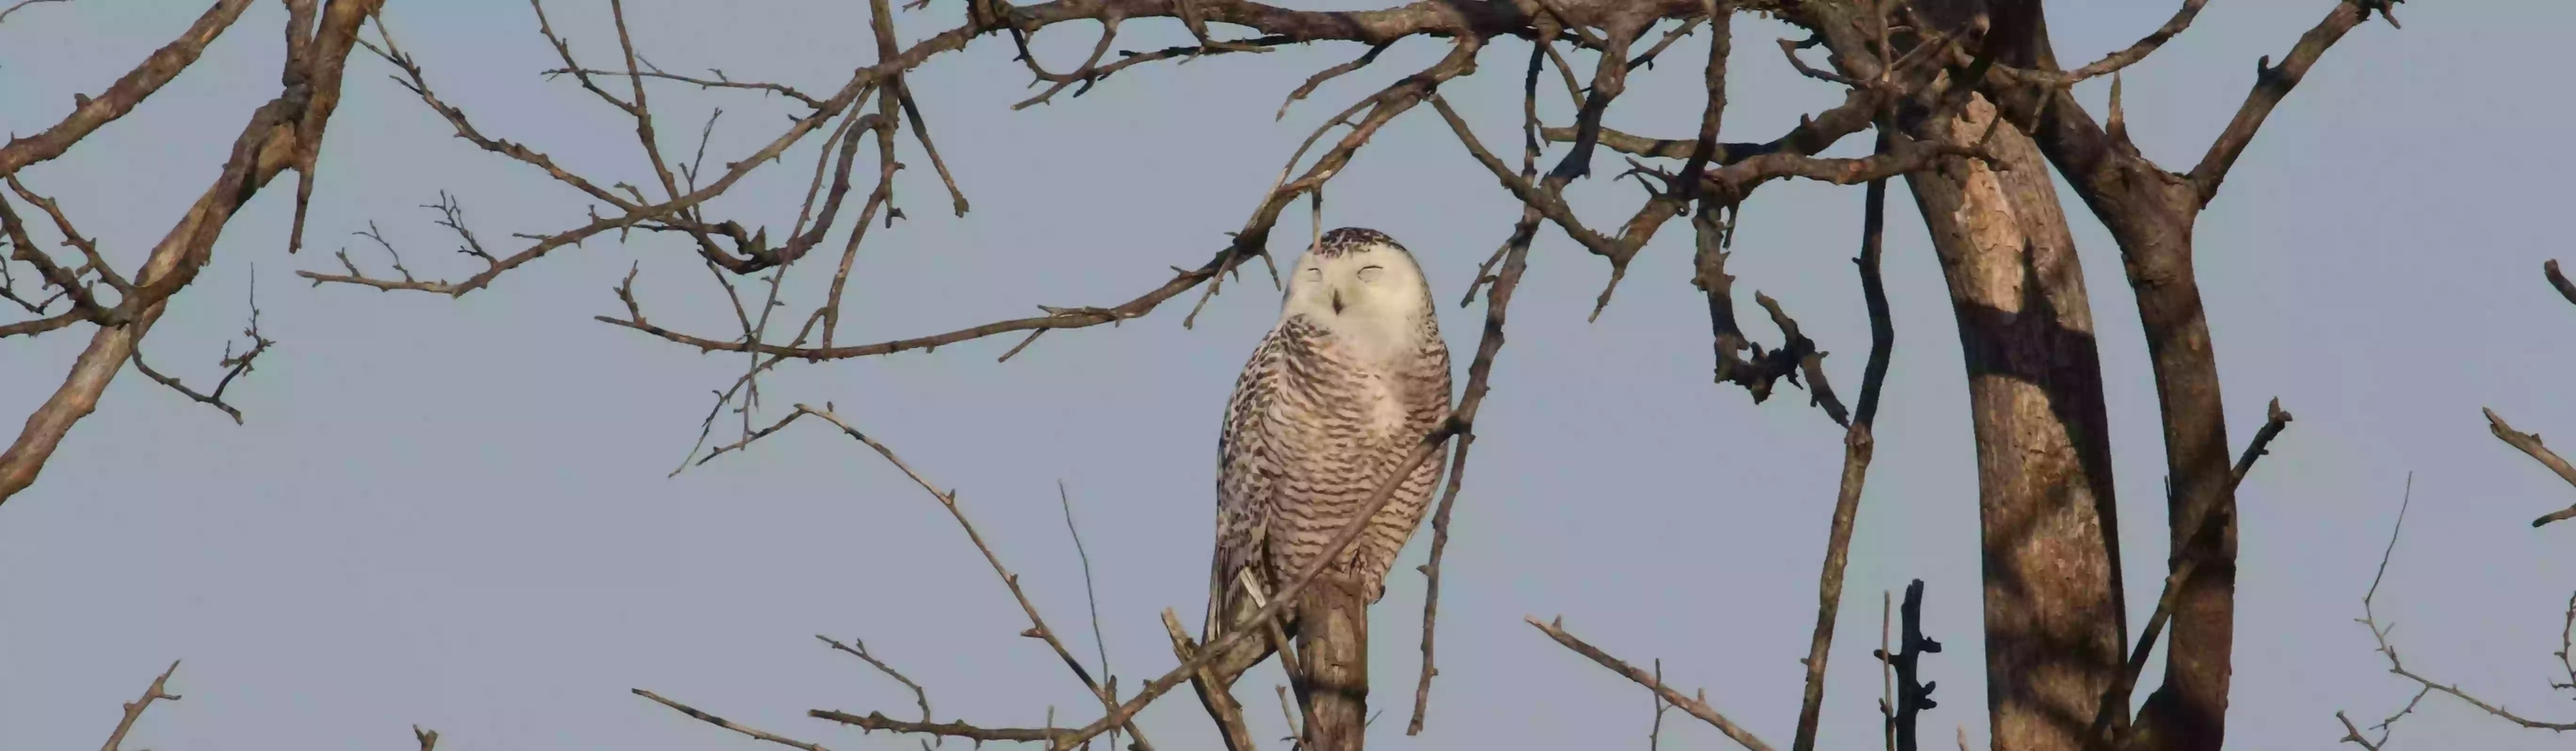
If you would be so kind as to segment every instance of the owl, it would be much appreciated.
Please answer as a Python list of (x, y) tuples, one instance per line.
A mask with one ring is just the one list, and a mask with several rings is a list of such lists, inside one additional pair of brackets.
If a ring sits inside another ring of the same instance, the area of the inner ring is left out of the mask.
[[(1408, 250), (1376, 230), (1348, 227), (1332, 230), (1297, 261), (1287, 284), (1281, 317), (1251, 355), (1228, 402), (1221, 432), (1209, 637), (1231, 630), (1315, 560), (1451, 410), (1451, 360), (1439, 330), (1428, 282)], [(1445, 464), (1435, 455), (1408, 474), (1356, 542), (1318, 578), (1357, 583), (1370, 604), (1383, 596), (1383, 580), (1399, 551), (1419, 525)]]

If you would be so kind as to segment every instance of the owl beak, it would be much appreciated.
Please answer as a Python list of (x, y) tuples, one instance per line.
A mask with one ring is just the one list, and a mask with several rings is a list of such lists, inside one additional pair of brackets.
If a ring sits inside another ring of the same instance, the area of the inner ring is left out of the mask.
[(1331, 297), (1331, 305), (1333, 312), (1337, 315), (1343, 310), (1344, 305), (1338, 290), (1332, 290)]

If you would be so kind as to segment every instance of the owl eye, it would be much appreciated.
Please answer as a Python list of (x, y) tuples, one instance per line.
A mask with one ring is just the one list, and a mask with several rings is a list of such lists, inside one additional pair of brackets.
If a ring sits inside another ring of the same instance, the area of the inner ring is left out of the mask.
[(1379, 278), (1384, 272), (1384, 267), (1376, 265), (1368, 265), (1359, 270), (1358, 277), (1362, 282), (1373, 282)]

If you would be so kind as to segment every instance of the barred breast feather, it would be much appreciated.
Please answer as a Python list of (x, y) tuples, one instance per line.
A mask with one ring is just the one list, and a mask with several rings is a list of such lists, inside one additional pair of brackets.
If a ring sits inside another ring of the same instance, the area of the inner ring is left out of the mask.
[[(1219, 445), (1218, 534), (1212, 584), (1211, 614), (1243, 612), (1241, 572), (1248, 569), (1267, 593), (1275, 592), (1324, 553), (1338, 532), (1364, 511), (1374, 491), (1405, 462), (1450, 410), (1450, 361), (1433, 316), (1425, 315), (1417, 350), (1392, 362), (1369, 362), (1336, 345), (1329, 330), (1298, 315), (1287, 316), (1256, 348), (1229, 401)], [(1398, 553), (1419, 525), (1446, 464), (1435, 453), (1406, 476), (1382, 510), (1369, 520), (1365, 533), (1323, 576), (1361, 583), (1372, 603), (1383, 595), (1383, 580)]]

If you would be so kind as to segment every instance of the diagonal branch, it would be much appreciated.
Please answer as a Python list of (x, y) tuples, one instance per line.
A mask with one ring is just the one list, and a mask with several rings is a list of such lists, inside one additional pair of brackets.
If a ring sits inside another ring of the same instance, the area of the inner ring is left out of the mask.
[[(1793, 751), (1810, 751), (1814, 748), (1824, 697), (1826, 671), (1844, 586), (1844, 576), (1866, 473), (1874, 454), (1873, 423), (1893, 346), (1893, 325), (1880, 272), (1883, 244), (1886, 180), (1873, 180), (1866, 191), (1861, 254), (1854, 260), (1859, 269), (1872, 332), (1872, 344), (1860, 400), (1860, 412), (1847, 429), (1845, 439), (1846, 454), (1829, 529), (1829, 537), (1820, 582), (1817, 621), (1806, 660), (1805, 686)], [(1820, 365), (1809, 371), (1820, 403), (1830, 392), (1823, 387)], [(1890, 133), (1882, 130), (1877, 147), (1883, 151), (1891, 145)]]
[(180, 663), (174, 660), (171, 666), (156, 678), (136, 701), (123, 704), (123, 716), (104, 744), (103, 751), (118, 751), (122, 741), (153, 701), (160, 700), (178, 701), (182, 696), (166, 693), (166, 683), (175, 672)]
[(868, 651), (863, 640), (853, 639), (851, 644), (846, 644), (819, 634), (815, 637), (836, 650), (854, 655), (881, 673), (900, 683), (913, 693), (922, 712), (922, 722), (929, 723), (932, 719), (932, 710), (926, 691), (923, 687)]
[[(2530, 456), (2571, 484), (2576, 484), (2576, 467), (2544, 445), (2539, 434), (2516, 431), (2499, 415), (2491, 409), (2482, 409), (2490, 424), (2490, 430), (2496, 437)], [(2576, 517), (2576, 506), (2536, 518), (2531, 525), (2537, 527), (2553, 522)]]
[(2160, 27), (2126, 48), (2113, 52), (2094, 62), (2071, 71), (2019, 70), (2000, 65), (1993, 67), (2006, 78), (2028, 86), (2062, 88), (2090, 79), (2115, 73), (2145, 59), (2168, 41), (2187, 29), (2209, 0), (2185, 0), (2181, 7)]
[(1530, 616), (1526, 621), (1562, 645), (1622, 676), (1647, 687), (1666, 702), (1711, 725), (1750, 751), (1772, 751), (1770, 747), (1749, 731), (1737, 725), (1705, 703), (1704, 699), (1684, 695), (1658, 680), (1651, 674), (1614, 657), (1565, 631), (1560, 617), (1554, 623), (1543, 623)]
[[(795, 740), (739, 724), (663, 697), (651, 691), (640, 689), (630, 689), (632, 693), (654, 701), (690, 717), (758, 740), (808, 751), (829, 751), (820, 745)], [(434, 733), (423, 737), (424, 748), (434, 742)]]
[(2241, 107), (2187, 177), (2197, 188), (2202, 206), (2213, 200), (2228, 171), (2245, 150), (2272, 110), (2303, 78), (2312, 65), (2349, 30), (2367, 20), (2376, 9), (2394, 25), (2396, 20), (2386, 13), (2396, 0), (2343, 0), (2316, 26), (2304, 34), (2278, 66), (2272, 65), (2268, 55), (2258, 61), (2255, 84)]
[(1526, 268), (1527, 255), (1539, 221), (1534, 212), (1526, 211), (1507, 243), (1503, 264), (1486, 296), (1487, 306), (1483, 333), (1471, 364), (1463, 402), (1468, 406), (1455, 416), (1458, 425), (1456, 446), (1447, 484), (1432, 519), (1433, 535), (1429, 561), (1420, 569), (1426, 577), (1422, 648), (1423, 660), (1417, 685), (1413, 714), (1408, 724), (1407, 735), (1417, 735), (1423, 727), (1432, 678), (1437, 674), (1434, 643), (1441, 578), (1441, 563), (1449, 538), (1451, 513), (1463, 481), (1469, 451), (1474, 441), (1474, 411), (1486, 395), (1493, 364), (1504, 343), (1508, 307)]
[(218, 0), (177, 38), (155, 51), (97, 97), (79, 96), (73, 112), (58, 123), (31, 137), (12, 137), (0, 151), (0, 175), (13, 175), (24, 167), (58, 157), (95, 130), (122, 117), (195, 62), (209, 44), (223, 33), (250, 4), (252, 0)]
[[(767, 432), (771, 432), (803, 416), (810, 415), (831, 423), (884, 458), (936, 499), (959, 525), (1012, 595), (1032, 624), (1022, 635), (1043, 640), (1070, 670), (1104, 705), (1104, 709), (1114, 711), (1118, 702), (1065, 646), (1044, 620), (1019, 583), (1019, 577), (1007, 569), (964, 513), (953, 490), (942, 490), (912, 468), (882, 443), (850, 425), (834, 413), (799, 404), (791, 414)], [(1151, 751), (1152, 747), (1132, 723), (1122, 723), (1127, 734), (1134, 737), (1138, 751)]]
[[(218, 177), (155, 247), (134, 279), (136, 288), (121, 301), (118, 309), (127, 321), (99, 329), (60, 385), (28, 418), (18, 438), (0, 456), (0, 503), (31, 485), (72, 427), (94, 410), (101, 395), (166, 309), (167, 299), (194, 280), (198, 270), (211, 261), (214, 246), (226, 224), (247, 201), (281, 172), (295, 167), (307, 147), (302, 140), (321, 137), (317, 124), (336, 108), (339, 76), (311, 73), (344, 66), (358, 29), (382, 0), (350, 0), (332, 3), (324, 14), (307, 55), (294, 59), (304, 70), (289, 70), (284, 78), (293, 83), (248, 118)], [(8, 157), (0, 156), (0, 172), (15, 171)]]
[[(2131, 696), (2158, 639), (2176, 611), (2183, 590), (2205, 559), (2195, 556), (2178, 556), (2164, 582), (2157, 603), (2111, 689), (2103, 694), (2087, 737), (2104, 739), (2115, 744), (2124, 744), (2131, 731), (2125, 715)], [(2294, 417), (2281, 409), (2277, 397), (2267, 404), (2267, 419), (2235, 465), (2229, 490), (2242, 481), (2258, 458), (2268, 453), (2268, 446)], [(2188, 549), (2207, 537), (2219, 534), (2226, 526), (2225, 513), (2214, 513), (2204, 507), (2198, 520), (2177, 524), (2176, 529), (2190, 530), (2181, 549)]]

